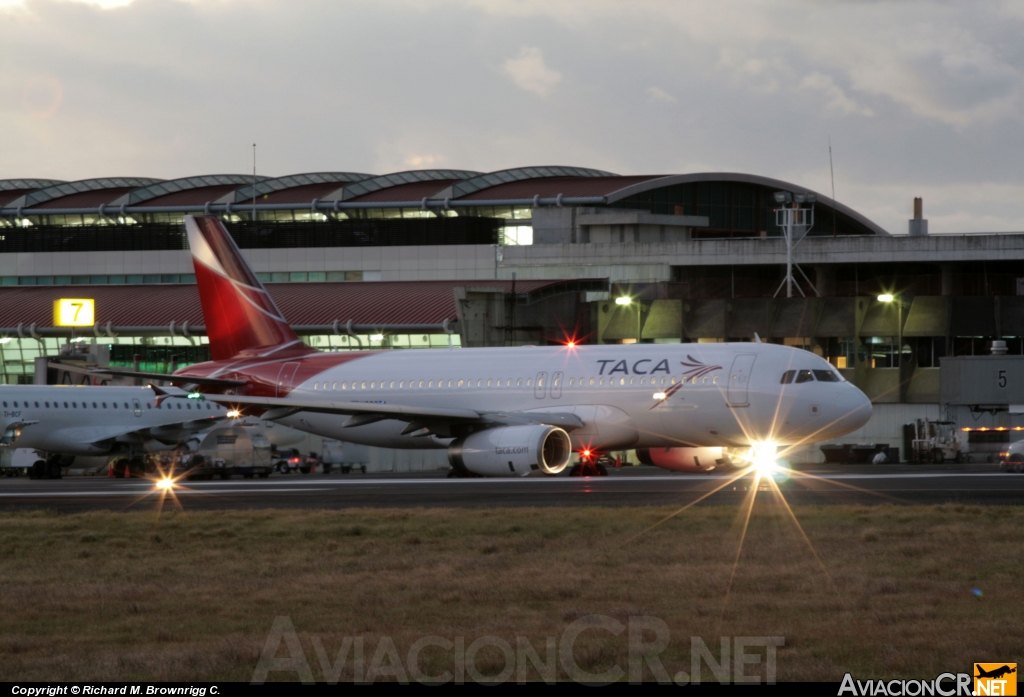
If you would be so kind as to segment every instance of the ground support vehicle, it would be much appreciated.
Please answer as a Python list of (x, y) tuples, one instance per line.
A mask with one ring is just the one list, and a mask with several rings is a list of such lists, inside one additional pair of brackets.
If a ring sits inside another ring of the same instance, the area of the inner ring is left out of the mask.
[(958, 463), (971, 462), (968, 440), (963, 436), (955, 423), (950, 421), (935, 421), (928, 419), (916, 419), (915, 421), (904, 426), (904, 439), (909, 442), (909, 460), (914, 463), (929, 463), (940, 464), (949, 460)]

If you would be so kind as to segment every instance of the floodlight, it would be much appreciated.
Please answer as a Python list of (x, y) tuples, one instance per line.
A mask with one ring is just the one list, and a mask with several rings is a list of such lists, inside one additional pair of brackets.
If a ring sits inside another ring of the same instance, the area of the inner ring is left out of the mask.
[(777, 203), (788, 203), (792, 201), (792, 193), (784, 191), (774, 192), (774, 198)]
[(894, 295), (887, 293), (883, 294), (880, 294), (877, 298), (878, 301), (888, 303), (894, 301)]
[(616, 298), (615, 303), (621, 306), (626, 306), (631, 304), (631, 299), (627, 296), (623, 296)]

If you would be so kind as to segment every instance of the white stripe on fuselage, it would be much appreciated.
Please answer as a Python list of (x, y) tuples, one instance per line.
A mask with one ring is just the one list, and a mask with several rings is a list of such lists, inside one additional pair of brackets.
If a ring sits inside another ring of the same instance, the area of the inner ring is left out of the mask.
[[(397, 404), (420, 407), (462, 408), (482, 412), (517, 412), (535, 410), (570, 412), (600, 405), (612, 409), (607, 412), (637, 430), (639, 447), (746, 444), (754, 431), (762, 435), (782, 428), (795, 437), (809, 437), (827, 425), (829, 416), (849, 396), (851, 405), (865, 399), (849, 382), (780, 385), (782, 373), (794, 369), (833, 370), (827, 362), (807, 351), (769, 344), (728, 344), (680, 344), (613, 346), (432, 349), (378, 352), (331, 367), (293, 387), (288, 398), (302, 403), (353, 402)], [(307, 413), (281, 420), (286, 424), (321, 435), (388, 447), (416, 447), (412, 439), (393, 437), (405, 424), (396, 423), (341, 429), (346, 417)], [(741, 376), (732, 372), (733, 360), (744, 353), (757, 357), (744, 387)], [(675, 391), (661, 405), (657, 396), (675, 387)], [(698, 375), (680, 387), (682, 377)], [(806, 413), (798, 413), (806, 402)]]

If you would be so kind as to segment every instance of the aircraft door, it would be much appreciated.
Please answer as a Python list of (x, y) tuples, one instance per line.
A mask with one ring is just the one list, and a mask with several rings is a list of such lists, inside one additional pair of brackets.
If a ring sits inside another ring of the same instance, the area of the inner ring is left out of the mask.
[(539, 372), (536, 377), (535, 386), (535, 399), (544, 399), (547, 387), (547, 378), (548, 374), (545, 372)]
[(564, 378), (563, 372), (559, 371), (554, 373), (552, 377), (551, 388), (551, 397), (554, 399), (560, 399), (562, 391), (562, 382)]
[(744, 407), (749, 406), (748, 389), (752, 368), (757, 356), (753, 354), (742, 354), (735, 357), (730, 370), (727, 394), (727, 402), (729, 407)]
[(133, 399), (133, 412), (136, 417), (142, 417), (142, 408), (139, 399)]
[(286, 397), (293, 387), (293, 383), (300, 364), (299, 362), (287, 362), (280, 369), (277, 381), (276, 393), (276, 397)]

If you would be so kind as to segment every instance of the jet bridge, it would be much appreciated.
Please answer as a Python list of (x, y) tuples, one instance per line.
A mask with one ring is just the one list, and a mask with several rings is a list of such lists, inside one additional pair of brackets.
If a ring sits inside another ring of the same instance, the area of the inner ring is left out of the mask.
[(1014, 414), (1024, 414), (1024, 355), (995, 354), (986, 356), (945, 357), (941, 359), (940, 384), (940, 401), (945, 406), (967, 406), (974, 411), (1007, 412)]

